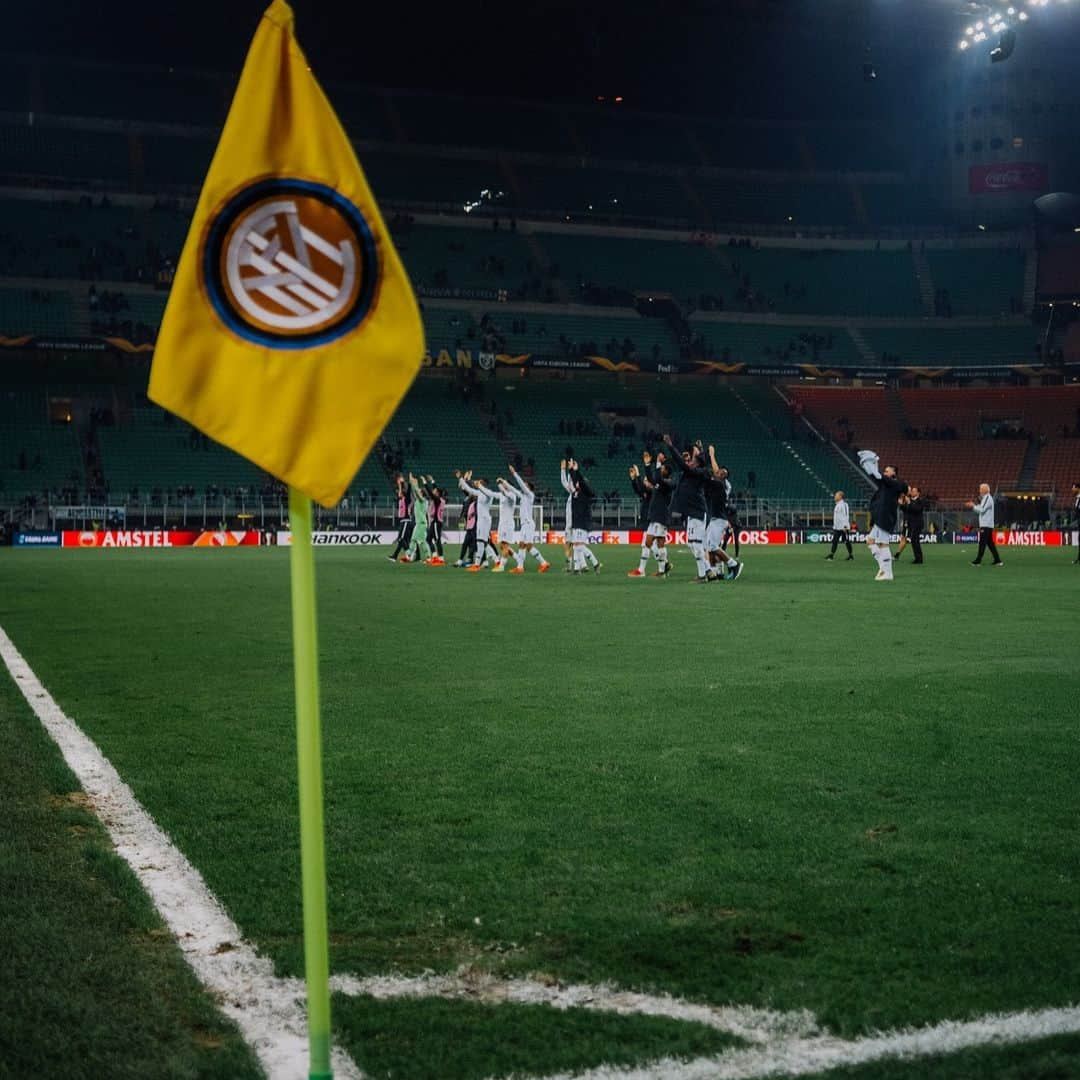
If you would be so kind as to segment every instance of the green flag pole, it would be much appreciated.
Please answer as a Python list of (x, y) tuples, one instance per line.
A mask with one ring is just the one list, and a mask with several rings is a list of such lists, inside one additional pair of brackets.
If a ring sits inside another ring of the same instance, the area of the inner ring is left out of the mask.
[(327, 1080), (332, 1077), (330, 1054), (330, 1003), (323, 800), (316, 616), (313, 551), (311, 542), (312, 510), (310, 498), (289, 486), (289, 506), (292, 541), (290, 556), (298, 764), (304, 938), (309, 1044), (309, 1080)]

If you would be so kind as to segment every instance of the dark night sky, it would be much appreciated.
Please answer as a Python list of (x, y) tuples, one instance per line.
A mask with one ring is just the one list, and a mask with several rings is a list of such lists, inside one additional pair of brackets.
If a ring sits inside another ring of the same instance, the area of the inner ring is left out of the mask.
[[(849, 95), (857, 92), (865, 50), (901, 91), (922, 49), (951, 33), (906, 33), (932, 17), (937, 26), (953, 0), (647, 0), (599, 3), (582, 0), (475, 0), (471, 3), (364, 2), (333, 0), (294, 0), (299, 37), (320, 79), (513, 97), (584, 101), (599, 93), (624, 94), (629, 105), (705, 113), (728, 112), (738, 98), (742, 112), (776, 116), (808, 93)], [(11, 5), (5, 13), (4, 50), (102, 59), (122, 58), (158, 64), (237, 72), (265, 1), (261, 0), (187, 0), (183, 3), (123, 0), (97, 6), (81, 0), (38, 0)]]

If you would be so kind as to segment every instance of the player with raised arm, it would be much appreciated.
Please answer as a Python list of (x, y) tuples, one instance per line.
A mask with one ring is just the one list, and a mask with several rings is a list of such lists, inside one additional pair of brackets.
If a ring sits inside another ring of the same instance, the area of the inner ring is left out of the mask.
[(639, 500), (638, 523), (644, 532), (648, 523), (648, 513), (651, 493), (646, 487), (644, 481), (646, 476), (650, 474), (652, 463), (652, 456), (649, 451), (645, 450), (642, 455), (643, 469), (639, 469), (636, 464), (629, 466), (629, 476), (632, 489)]
[(403, 475), (399, 473), (394, 477), (396, 509), (395, 517), (398, 528), (398, 534), (395, 546), (391, 554), (386, 557), (392, 562), (397, 562), (400, 554), (406, 553), (410, 545), (413, 525), (410, 502), (410, 489)]
[(428, 504), (425, 492), (417, 478), (411, 472), (407, 478), (412, 498), (413, 525), (409, 553), (401, 558), (403, 562), (429, 561), (431, 554), (427, 539), (428, 531)]
[(471, 573), (480, 572), (485, 561), (490, 558), (493, 563), (497, 562), (497, 556), (490, 542), (491, 524), (491, 504), (495, 494), (487, 489), (483, 478), (478, 478), (475, 484), (471, 483), (472, 475), (471, 469), (463, 474), (456, 472), (459, 488), (465, 493), (474, 497), (476, 501), (476, 550), (473, 563), (467, 570)]
[[(730, 487), (728, 480), (728, 470), (717, 463), (714, 445), (709, 445), (708, 450), (710, 475), (707, 479), (705, 489), (708, 514), (708, 522), (705, 534), (705, 550), (711, 570), (715, 577), (717, 567), (723, 567), (720, 573), (728, 580), (737, 580), (743, 572), (744, 564), (724, 550), (723, 543), (725, 535), (729, 528), (728, 511), (728, 499)], [(716, 580), (722, 579), (716, 575)]]
[[(597, 572), (602, 565), (588, 546), (588, 531), (591, 527), (591, 489), (589, 496), (588, 517), (589, 523), (585, 528), (586, 535), (581, 544), (574, 544), (572, 537), (574, 526), (573, 522), (575, 499), (578, 495), (578, 481), (580, 477), (580, 467), (574, 458), (560, 462), (562, 487), (569, 492), (566, 507), (566, 518), (564, 546), (568, 556), (567, 571), (581, 572), (590, 568)], [(576, 558), (580, 551), (586, 564), (579, 569), (576, 564)]]
[[(458, 559), (454, 564), (455, 567), (466, 567), (471, 566), (477, 550), (476, 526), (477, 522), (477, 500), (472, 495), (467, 495), (462, 508), (461, 522), (464, 526), (464, 536)], [(457, 471), (456, 476), (460, 479), (461, 474)]]
[(440, 566), (445, 564), (442, 536), (446, 503), (445, 493), (442, 488), (434, 483), (433, 477), (429, 475), (422, 485), (427, 498), (428, 520), (428, 545), (431, 550), (431, 556), (426, 560), (428, 565)]
[(908, 485), (898, 479), (896, 467), (889, 464), (883, 471), (879, 467), (879, 457), (874, 451), (862, 450), (858, 456), (861, 467), (876, 483), (876, 490), (870, 501), (871, 528), (867, 539), (868, 547), (879, 568), (875, 577), (876, 581), (893, 581), (893, 560), (890, 543), (897, 526), (899, 501), (908, 491)]
[(658, 570), (654, 572), (653, 577), (665, 577), (670, 571), (666, 545), (672, 492), (674, 485), (670, 466), (662, 453), (657, 453), (655, 467), (651, 467), (651, 460), (645, 462), (645, 472), (639, 474), (642, 486), (648, 496), (645, 532), (643, 539), (639, 566), (628, 573), (629, 577), (644, 578), (650, 555), (656, 558)]
[(726, 515), (728, 523), (728, 527), (722, 540), (721, 545), (725, 552), (729, 543), (733, 543), (735, 556), (738, 560), (740, 553), (740, 542), (739, 533), (741, 528), (737, 503), (733, 486), (729, 475), (724, 478), (727, 497), (727, 504)]
[(571, 542), (573, 549), (573, 573), (578, 574), (586, 572), (590, 564), (593, 571), (598, 573), (602, 566), (588, 546), (589, 532), (592, 526), (592, 505), (595, 495), (576, 463), (572, 462), (574, 467), (570, 474), (574, 493), (571, 499)]
[(518, 472), (513, 465), (509, 464), (509, 471), (520, 492), (518, 507), (519, 515), (519, 524), (517, 532), (517, 550), (515, 554), (516, 566), (510, 573), (525, 573), (524, 565), (527, 555), (532, 554), (539, 563), (538, 573), (545, 573), (551, 566), (536, 545), (537, 532), (534, 517), (535, 493), (528, 483)]
[(499, 512), (497, 532), (497, 540), (499, 556), (492, 572), (503, 572), (506, 561), (513, 556), (517, 539), (517, 528), (515, 517), (520, 491), (502, 477), (496, 477), (496, 484)]
[(572, 505), (574, 490), (573, 483), (570, 476), (571, 467), (576, 467), (576, 463), (571, 459), (561, 459), (560, 464), (560, 484), (568, 494), (565, 506), (564, 539), (565, 572), (569, 573), (572, 569), (572, 559), (573, 549), (571, 541), (572, 524), (571, 523)]
[(682, 512), (686, 524), (687, 544), (694, 558), (697, 569), (696, 583), (705, 583), (712, 579), (704, 548), (707, 510), (704, 488), (711, 472), (701, 461), (697, 444), (687, 451), (681, 451), (676, 448), (669, 434), (665, 434), (662, 439), (672, 452), (671, 460), (680, 473), (679, 480), (673, 499), (673, 509)]

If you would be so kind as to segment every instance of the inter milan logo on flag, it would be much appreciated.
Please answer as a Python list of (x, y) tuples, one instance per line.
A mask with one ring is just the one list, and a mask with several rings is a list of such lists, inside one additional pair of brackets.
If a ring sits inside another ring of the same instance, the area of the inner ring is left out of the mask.
[(280, 178), (260, 180), (231, 197), (209, 223), (202, 256), (203, 281), (210, 301), (225, 324), (241, 337), (270, 347), (301, 349), (328, 343), (357, 328), (373, 305), (378, 283), (377, 251), (372, 233), (357, 207), (330, 187), (304, 180)]
[(147, 396), (263, 469), (328, 507), (337, 505), (419, 369), (425, 350), (419, 311), (407, 277), (352, 146), (296, 41), (292, 12), (285, 0), (272, 0), (256, 32), (180, 257), (156, 345)]

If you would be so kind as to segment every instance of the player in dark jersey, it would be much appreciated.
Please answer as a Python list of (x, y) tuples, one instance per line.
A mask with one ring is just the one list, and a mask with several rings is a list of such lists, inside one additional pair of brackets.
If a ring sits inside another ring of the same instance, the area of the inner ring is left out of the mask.
[(709, 573), (714, 580), (735, 580), (743, 573), (743, 565), (740, 560), (729, 555), (723, 548), (723, 539), (729, 528), (728, 512), (728, 497), (729, 493), (728, 470), (717, 463), (714, 446), (710, 445), (708, 449), (710, 473), (705, 489), (708, 513), (708, 521), (705, 537), (705, 548), (710, 567)]
[(670, 504), (674, 485), (671, 469), (662, 453), (657, 453), (655, 468), (646, 463), (646, 472), (638, 475), (649, 500), (639, 566), (628, 573), (628, 577), (644, 577), (650, 554), (656, 558), (658, 567), (652, 576), (663, 577), (671, 571), (666, 548), (670, 511)]

